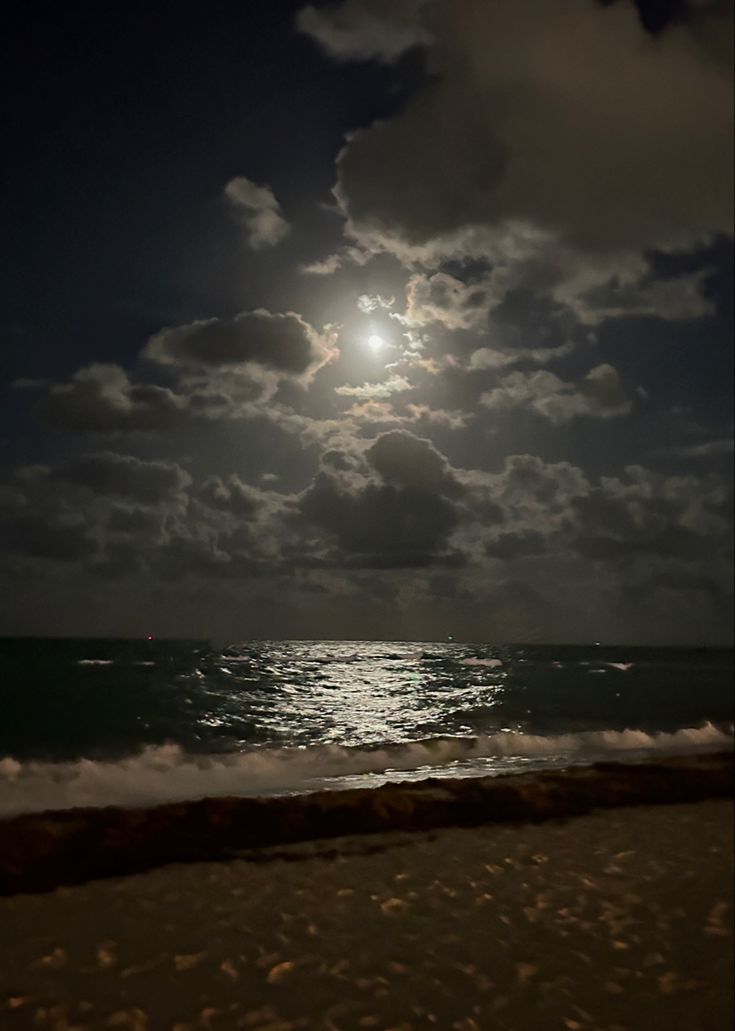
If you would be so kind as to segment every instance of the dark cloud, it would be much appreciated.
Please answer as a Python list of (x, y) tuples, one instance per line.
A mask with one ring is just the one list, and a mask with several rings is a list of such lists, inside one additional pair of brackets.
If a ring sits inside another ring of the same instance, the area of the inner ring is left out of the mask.
[(572, 499), (570, 514), (573, 547), (584, 557), (607, 562), (627, 562), (641, 554), (696, 560), (708, 552), (713, 538), (725, 539), (728, 532), (727, 492), (721, 480), (692, 477), (664, 477), (641, 467), (629, 467), (624, 479), (606, 478), (586, 495)]
[(198, 493), (199, 499), (209, 507), (231, 513), (239, 517), (248, 518), (254, 515), (263, 504), (263, 496), (261, 491), (249, 485), (242, 482), (235, 473), (224, 479), (218, 476), (209, 477), (202, 485)]
[[(460, 488), (445, 459), (430, 442), (403, 431), (394, 431), (379, 436), (364, 453), (365, 466), (361, 471), (353, 455), (341, 456), (333, 450), (327, 453), (323, 469), (300, 499), (299, 511), (308, 522), (329, 532), (341, 553), (328, 561), (371, 568), (412, 568), (457, 561), (450, 545), (451, 535), (460, 523), (461, 514), (454, 499)], [(377, 479), (370, 478), (370, 469), (379, 475)]]
[[(623, 476), (592, 479), (570, 462), (547, 462), (530, 454), (509, 455), (495, 472), (456, 468), (428, 441), (403, 431), (389, 431), (370, 441), (345, 436), (343, 444), (324, 453), (312, 482), (300, 495), (265, 491), (234, 474), (195, 482), (175, 463), (139, 459), (109, 452), (66, 461), (55, 467), (27, 467), (0, 491), (0, 522), (7, 569), (74, 568), (106, 583), (106, 591), (141, 576), (145, 584), (200, 584), (203, 591), (228, 582), (274, 584), (298, 570), (329, 603), (342, 595), (351, 607), (353, 589), (366, 591), (373, 604), (395, 604), (402, 612), (413, 605), (432, 626), (447, 598), (469, 613), (487, 604), (503, 626), (549, 625), (555, 583), (595, 583), (596, 605), (658, 606), (665, 595), (676, 606), (688, 595), (722, 600), (727, 593), (728, 488), (719, 476), (666, 476), (642, 467), (629, 467)], [(564, 618), (583, 618), (571, 592)], [(301, 591), (295, 580), (281, 590)]]
[(407, 432), (397, 430), (381, 434), (366, 452), (366, 459), (386, 483), (427, 492), (450, 496), (458, 493), (460, 488), (445, 457), (439, 453), (430, 441)]
[(144, 461), (133, 456), (107, 452), (97, 453), (66, 461), (54, 471), (54, 478), (76, 486), (84, 487), (98, 494), (130, 498), (144, 504), (156, 504), (182, 497), (191, 482), (189, 474), (174, 462), (158, 460)]
[(325, 363), (331, 355), (329, 344), (296, 313), (275, 314), (264, 310), (240, 313), (231, 320), (216, 318), (196, 321), (189, 324), (162, 330), (151, 338), (144, 351), (145, 357), (163, 365), (177, 365), (194, 369), (209, 368), (231, 368), (252, 363), (285, 375), (300, 376), (312, 372)]
[(400, 254), (497, 252), (503, 233), (517, 251), (542, 240), (532, 229), (586, 249), (623, 249), (667, 241), (692, 230), (730, 232), (732, 227), (732, 154), (727, 142), (732, 122), (732, 89), (726, 69), (707, 59), (699, 35), (688, 25), (674, 26), (652, 48), (632, 8), (622, 4), (602, 10), (583, 0), (561, 6), (512, 0), (490, 4), (479, 0), (428, 8), (439, 24), (428, 56), (433, 76), (398, 115), (355, 133), (340, 157), (338, 194), (353, 235), (368, 247), (388, 248)]
[(322, 472), (303, 497), (301, 511), (305, 518), (333, 535), (341, 556), (326, 556), (327, 563), (351, 565), (367, 568), (417, 568), (449, 561), (449, 537), (460, 521), (455, 506), (446, 498), (409, 488), (400, 489), (392, 486), (368, 483), (354, 493)]
[[(161, 367), (162, 372), (175, 379), (175, 389), (152, 382), (133, 382), (127, 372), (117, 364), (97, 363), (79, 369), (65, 384), (34, 383), (33, 388), (46, 391), (35, 407), (36, 414), (46, 422), (72, 432), (112, 434), (157, 432), (190, 428), (201, 422), (255, 417), (263, 413), (263, 404), (271, 400), (284, 380), (305, 385), (316, 372), (337, 355), (333, 332), (318, 333), (296, 313), (275, 314), (262, 310), (238, 314), (233, 320), (216, 319), (204, 320), (162, 330), (151, 338), (141, 355)], [(17, 388), (29, 389), (28, 381), (18, 381)]]
[(40, 559), (66, 563), (74, 563), (87, 558), (94, 552), (96, 544), (84, 523), (70, 518), (66, 522), (61, 519), (50, 521), (32, 512), (14, 516), (0, 511), (0, 526), (2, 533), (4, 550), (34, 559)]
[(95, 363), (77, 371), (68, 383), (52, 385), (47, 394), (36, 405), (36, 411), (42, 419), (58, 427), (73, 431), (111, 433), (163, 430), (179, 427), (186, 419), (188, 401), (169, 389), (152, 384), (132, 384), (125, 370), (114, 364)]
[(510, 532), (503, 532), (486, 542), (485, 550), (488, 555), (495, 558), (510, 560), (528, 556), (535, 556), (548, 551), (548, 537), (539, 531), (530, 530), (518, 533)]
[(106, 527), (109, 534), (136, 535), (156, 538), (160, 537), (164, 522), (165, 516), (160, 510), (148, 508), (132, 507), (116, 504), (111, 507)]

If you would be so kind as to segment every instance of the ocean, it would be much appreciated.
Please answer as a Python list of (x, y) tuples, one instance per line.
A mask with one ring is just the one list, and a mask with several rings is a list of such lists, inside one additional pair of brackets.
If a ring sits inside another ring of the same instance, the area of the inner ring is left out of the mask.
[(352, 641), (248, 641), (225, 645), (202, 641), (7, 639), (0, 641), (0, 815), (60, 808), (117, 804), (137, 806), (217, 795), (268, 795), (344, 787), (370, 787), (393, 780), (489, 775), (612, 760), (733, 748), (733, 650)]

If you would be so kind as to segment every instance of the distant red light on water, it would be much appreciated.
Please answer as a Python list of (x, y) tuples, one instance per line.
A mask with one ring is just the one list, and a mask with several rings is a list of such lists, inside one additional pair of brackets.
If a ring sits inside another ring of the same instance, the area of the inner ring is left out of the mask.
[(154, 640), (153, 635), (148, 634), (146, 639), (148, 640), (146, 641), (152, 641)]

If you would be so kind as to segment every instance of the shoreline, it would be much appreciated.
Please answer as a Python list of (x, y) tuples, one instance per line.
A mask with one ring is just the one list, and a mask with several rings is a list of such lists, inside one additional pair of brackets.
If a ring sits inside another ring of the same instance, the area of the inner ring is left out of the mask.
[(265, 797), (213, 797), (140, 809), (117, 807), (60, 810), (20, 815), (0, 821), (0, 895), (50, 891), (60, 886), (139, 873), (169, 864), (229, 860), (249, 850), (356, 835), (478, 827), (488, 824), (537, 822), (586, 814), (598, 809), (704, 801), (734, 796), (733, 753), (720, 752), (701, 755), (663, 758), (643, 763), (607, 762), (564, 770), (477, 778), (439, 779), (393, 783), (370, 789), (329, 790), (306, 795)]

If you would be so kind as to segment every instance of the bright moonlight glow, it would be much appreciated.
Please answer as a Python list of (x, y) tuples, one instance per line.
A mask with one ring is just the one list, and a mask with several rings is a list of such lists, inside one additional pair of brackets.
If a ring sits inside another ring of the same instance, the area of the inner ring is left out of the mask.
[(368, 346), (374, 351), (379, 351), (383, 347), (385, 342), (382, 337), (376, 334), (373, 334), (368, 337)]

